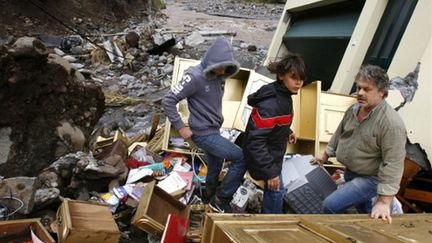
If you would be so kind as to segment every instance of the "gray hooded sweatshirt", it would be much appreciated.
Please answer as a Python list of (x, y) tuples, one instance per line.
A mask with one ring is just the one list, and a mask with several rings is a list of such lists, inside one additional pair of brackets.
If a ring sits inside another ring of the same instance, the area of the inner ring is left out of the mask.
[[(234, 53), (232, 48), (228, 41), (223, 37), (218, 37), (213, 44), (209, 47), (200, 64), (188, 70), (182, 78), (165, 96), (162, 103), (166, 114), (175, 129), (178, 130), (185, 126), (177, 110), (176, 105), (178, 102), (186, 98), (190, 114), (188, 122), (193, 134), (200, 136), (218, 133), (223, 122), (222, 109), (222, 99), (224, 92), (225, 79), (231, 76), (238, 72), (239, 68), (239, 64), (234, 58)], [(225, 74), (222, 76), (216, 76), (213, 70), (221, 67), (225, 67)]]

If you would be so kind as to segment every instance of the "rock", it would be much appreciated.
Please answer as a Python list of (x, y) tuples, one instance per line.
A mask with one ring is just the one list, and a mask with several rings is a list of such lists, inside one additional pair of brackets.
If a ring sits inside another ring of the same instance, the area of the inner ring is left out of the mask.
[(56, 157), (59, 157), (72, 152), (76, 151), (80, 151), (84, 149), (85, 141), (85, 137), (81, 129), (76, 126), (69, 123), (70, 122), (62, 121), (60, 126), (56, 127), (57, 133), (62, 143), (58, 143), (58, 146), (56, 150)]
[(10, 139), (10, 134), (11, 136), (12, 131), (11, 127), (3, 127), (5, 128), (0, 128), (0, 164), (6, 163), (11, 150), (11, 147), (13, 143)]
[(61, 56), (69, 62), (72, 63), (77, 61), (78, 60), (74, 57), (70, 55), (64, 55), (66, 56)]
[(42, 42), (37, 39), (33, 37), (20, 37), (13, 45), (13, 49), (9, 50), (12, 53), (17, 56), (23, 55), (40, 56), (45, 56), (48, 54), (48, 50), (46, 48), (42, 43)]
[(132, 31), (130, 32), (128, 32), (128, 33), (125, 37), (126, 42), (128, 46), (133, 48), (137, 48), (139, 47), (139, 43), (140, 37), (136, 32)]
[(55, 55), (56, 54), (60, 56), (64, 56), (65, 54), (62, 50), (58, 48), (54, 48)]
[(205, 40), (200, 34), (199, 32), (195, 31), (193, 33), (185, 38), (185, 45), (187, 45), (193, 47), (198, 45), (204, 42)]
[(75, 69), (77, 70), (82, 68), (85, 66), (83, 64), (79, 63), (71, 63), (71, 66)]
[(136, 79), (135, 77), (127, 74), (124, 74), (119, 77), (119, 78), (122, 85), (127, 85), (129, 83), (133, 83)]
[[(0, 127), (4, 133), (7, 127), (12, 130), (7, 141), (6, 135), (2, 135), (0, 140), (6, 143), (10, 140), (12, 144), (7, 156), (3, 155), (7, 160), (0, 164), (0, 174), (6, 177), (23, 176), (36, 176), (45, 167), (58, 158), (55, 156), (72, 151), (62, 149), (68, 135), (75, 142), (69, 146), (74, 150), (82, 150), (87, 144), (85, 138), (91, 134), (93, 126), (97, 121), (104, 110), (104, 96), (100, 88), (92, 85), (83, 85), (84, 78), (82, 74), (73, 69), (67, 61), (56, 54), (43, 55), (33, 49), (21, 48), (30, 45), (40, 50), (45, 49), (40, 47), (37, 40), (28, 38), (16, 42), (15, 49), (0, 49), (0, 66), (9, 68), (0, 69), (0, 107), (0, 116), (2, 120)], [(73, 127), (81, 130), (79, 143), (76, 139), (76, 134), (65, 133), (62, 140), (58, 134), (57, 127), (65, 120)], [(97, 109), (91, 116), (84, 118), (83, 114), (93, 107)], [(18, 56), (16, 50), (21, 50)]]
[(19, 208), (18, 213), (24, 214), (28, 214), (32, 211), (34, 204), (34, 199), (36, 190), (39, 186), (39, 181), (34, 177), (14, 177), (12, 178), (8, 178), (3, 180), (0, 184), (0, 191), (5, 191), (5, 187), (7, 192), (7, 193), (2, 195), (7, 197), (9, 195), (18, 199), (10, 199), (10, 207), (13, 207), (15, 210)]
[(47, 205), (59, 198), (60, 194), (60, 190), (57, 188), (46, 188), (44, 189), (38, 189), (35, 194), (35, 200), (34, 198), (35, 207), (39, 207), (43, 205)]
[(247, 49), (249, 52), (253, 52), (257, 51), (257, 47), (254, 45), (249, 45), (247, 48)]
[(166, 74), (172, 74), (173, 70), (173, 68), (174, 68), (172, 64), (166, 64), (163, 68), (163, 72)]

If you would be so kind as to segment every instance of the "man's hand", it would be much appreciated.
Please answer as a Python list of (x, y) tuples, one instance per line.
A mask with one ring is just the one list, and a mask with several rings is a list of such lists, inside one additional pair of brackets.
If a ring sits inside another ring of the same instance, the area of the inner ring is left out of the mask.
[(381, 219), (391, 225), (392, 221), (390, 209), (391, 203), (394, 197), (395, 196), (387, 196), (379, 195), (372, 209), (371, 216), (372, 218), (376, 219), (381, 218)]
[(267, 180), (267, 185), (268, 189), (275, 191), (278, 191), (280, 188), (280, 180), (279, 176), (277, 176), (271, 179)]
[(184, 127), (180, 129), (179, 128), (179, 132), (183, 139), (186, 140), (191, 138), (193, 134), (189, 127)]
[(288, 139), (289, 143), (294, 144), (296, 144), (297, 138), (294, 132), (292, 132), (289, 136), (289, 141)]
[(328, 156), (326, 152), (325, 152), (320, 156), (322, 157), (314, 157), (310, 162), (310, 164), (315, 165), (322, 165), (327, 161), (328, 161), (329, 156)]

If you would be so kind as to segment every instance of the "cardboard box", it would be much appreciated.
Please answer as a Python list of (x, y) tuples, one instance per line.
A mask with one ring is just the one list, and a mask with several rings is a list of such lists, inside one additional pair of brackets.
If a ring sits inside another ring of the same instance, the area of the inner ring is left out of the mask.
[(84, 242), (92, 243), (97, 242), (112, 243), (116, 243), (119, 241), (120, 233), (108, 206), (96, 203), (70, 200), (65, 200), (59, 208), (57, 212), (57, 229), (58, 241), (61, 243), (86, 243)]
[(54, 239), (50, 235), (43, 226), (38, 218), (33, 219), (14, 220), (4, 221), (0, 221), (0, 242), (22, 242), (31, 240), (31, 229), (36, 237), (43, 241), (45, 243), (55, 243)]
[[(262, 86), (273, 81), (273, 80), (259, 74), (252, 70), (241, 68), (238, 73), (226, 80), (224, 95), (222, 99), (222, 111), (224, 118), (223, 128), (233, 128), (238, 130), (244, 132), (252, 109), (247, 104), (247, 96), (257, 90)], [(171, 127), (171, 123), (167, 119), (162, 148), (163, 150), (171, 152), (177, 152), (191, 154), (197, 153), (197, 148), (192, 141), (184, 141), (187, 143), (173, 143), (172, 140), (177, 138), (181, 138), (179, 133)], [(187, 69), (200, 63), (196, 60), (186, 59), (176, 57), (174, 65), (173, 77), (171, 86), (175, 86), (178, 80), (180, 80)], [(186, 125), (188, 124), (189, 112), (186, 100), (181, 100), (178, 105), (178, 110), (183, 121)]]
[(189, 207), (180, 202), (169, 194), (160, 188), (156, 186), (156, 181), (151, 181), (153, 182), (148, 183), (141, 198), (136, 212), (132, 220), (132, 224), (145, 231), (151, 234), (162, 235), (166, 225), (169, 214), (176, 214), (188, 219), (189, 215)]

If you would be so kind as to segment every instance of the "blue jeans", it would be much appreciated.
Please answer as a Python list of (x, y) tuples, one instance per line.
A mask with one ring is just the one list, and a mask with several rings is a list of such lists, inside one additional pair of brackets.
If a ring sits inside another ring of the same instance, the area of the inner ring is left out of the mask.
[(372, 209), (372, 198), (377, 196), (377, 192), (378, 176), (361, 176), (349, 171), (345, 171), (344, 175), (346, 183), (344, 184), (326, 198), (323, 203), (323, 213), (344, 213), (348, 209), (352, 207), (356, 207), (359, 212), (364, 213), (370, 213)]
[(242, 150), (240, 147), (218, 134), (209, 134), (211, 135), (199, 136), (193, 135), (192, 139), (195, 144), (205, 152), (205, 156), (208, 168), (207, 167), (206, 185), (217, 185), (219, 176), (223, 163), (223, 159), (231, 161), (228, 172), (225, 176), (223, 181), (220, 187), (218, 187), (216, 194), (219, 199), (226, 201), (231, 201), (233, 195), (241, 184), (244, 175), (246, 171), (246, 166)]
[(264, 190), (263, 200), (262, 205), (262, 213), (269, 214), (282, 214), (283, 212), (283, 200), (284, 194), (285, 192), (281, 175), (279, 175), (280, 181), (280, 189), (277, 191), (271, 190), (266, 187)]

